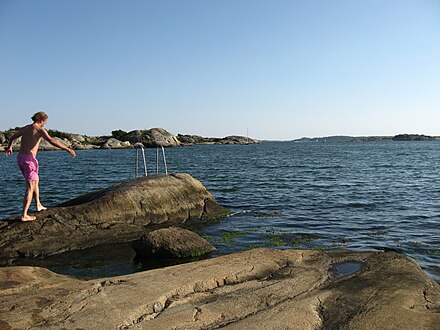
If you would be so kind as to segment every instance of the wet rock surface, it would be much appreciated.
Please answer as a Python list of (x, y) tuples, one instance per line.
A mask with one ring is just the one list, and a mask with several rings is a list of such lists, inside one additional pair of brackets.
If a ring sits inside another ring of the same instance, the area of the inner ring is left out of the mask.
[(109, 242), (115, 243), (132, 241), (140, 238), (146, 231), (186, 222), (191, 219), (212, 218), (225, 214), (225, 209), (218, 205), (210, 192), (205, 188), (201, 182), (186, 174), (165, 175), (144, 177), (124, 181), (104, 189), (89, 193), (50, 209), (36, 213), (37, 221), (21, 223), (19, 216), (0, 220), (0, 264), (8, 264), (14, 259), (24, 257), (33, 257), (58, 254), (70, 250), (76, 250), (94, 246)]
[[(412, 259), (395, 253), (335, 251), (314, 251), (257, 249), (231, 255), (124, 276), (86, 281), (56, 274), (42, 268), (28, 267), (0, 267), (0, 325), (5, 328), (68, 329), (240, 329), (438, 329), (440, 324), (440, 286), (425, 274)], [(332, 273), (333, 266), (349, 262), (361, 263), (364, 267), (339, 278)]]

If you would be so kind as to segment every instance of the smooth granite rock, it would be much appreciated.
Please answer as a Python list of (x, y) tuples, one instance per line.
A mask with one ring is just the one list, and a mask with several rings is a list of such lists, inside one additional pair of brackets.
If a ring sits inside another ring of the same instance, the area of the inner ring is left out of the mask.
[(130, 147), (131, 145), (129, 141), (125, 141), (123, 142), (119, 140), (114, 138), (109, 138), (101, 147), (101, 149), (121, 149)]
[[(0, 267), (0, 328), (7, 329), (201, 329), (347, 329), (360, 330), (383, 329), (410, 330), (440, 329), (440, 286), (424, 273), (412, 259), (395, 253), (336, 251), (314, 251), (257, 249), (226, 256), (118, 277), (85, 281), (55, 274), (45, 269), (32, 267)], [(353, 273), (340, 277), (334, 269), (338, 264), (359, 263), (364, 267)]]
[(71, 146), (73, 149), (78, 150), (89, 150), (98, 149), (99, 147), (99, 146), (91, 144), (87, 144), (75, 141), (73, 141)]
[(183, 223), (192, 218), (211, 218), (220, 216), (225, 214), (226, 210), (219, 206), (210, 192), (205, 188), (201, 182), (186, 174), (172, 174), (156, 176), (141, 177), (124, 181), (104, 189), (89, 193), (42, 212), (35, 213), (38, 220), (24, 223), (20, 222), (18, 216), (0, 221), (0, 264), (8, 264), (13, 258), (26, 257), (32, 257), (57, 254), (70, 250), (76, 250), (111, 242), (115, 243), (132, 241), (140, 238), (145, 232), (146, 228), (168, 227), (172, 224)]
[(192, 231), (183, 228), (175, 227), (169, 227), (152, 231), (144, 235), (138, 240), (133, 242), (132, 246), (136, 252), (138, 257), (149, 258), (182, 258), (202, 256), (215, 250), (215, 248), (207, 241)]
[(77, 142), (81, 143), (86, 142), (86, 137), (82, 135), (78, 134), (71, 133), (70, 135), (73, 142)]
[(135, 130), (128, 133), (123, 136), (124, 140), (128, 141), (132, 144), (138, 143), (142, 143), (146, 147), (154, 147), (159, 145), (165, 147), (174, 147), (182, 145), (180, 142), (175, 136), (164, 129), (160, 128), (153, 128), (148, 130)]

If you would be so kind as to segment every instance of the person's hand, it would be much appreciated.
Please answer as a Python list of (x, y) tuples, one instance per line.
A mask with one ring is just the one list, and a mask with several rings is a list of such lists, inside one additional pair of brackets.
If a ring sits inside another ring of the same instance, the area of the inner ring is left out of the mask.
[(13, 152), (12, 148), (8, 148), (6, 151), (6, 156), (10, 156)]
[(72, 156), (72, 158), (76, 157), (76, 154), (74, 150), (69, 148), (68, 151), (71, 156)]

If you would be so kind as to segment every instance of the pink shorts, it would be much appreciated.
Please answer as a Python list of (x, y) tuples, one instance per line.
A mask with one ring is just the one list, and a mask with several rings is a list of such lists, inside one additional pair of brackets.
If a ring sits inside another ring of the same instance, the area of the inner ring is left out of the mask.
[(38, 161), (34, 155), (30, 153), (28, 154), (18, 154), (17, 159), (17, 163), (25, 179), (29, 181), (34, 181), (38, 179), (38, 172), (39, 166)]

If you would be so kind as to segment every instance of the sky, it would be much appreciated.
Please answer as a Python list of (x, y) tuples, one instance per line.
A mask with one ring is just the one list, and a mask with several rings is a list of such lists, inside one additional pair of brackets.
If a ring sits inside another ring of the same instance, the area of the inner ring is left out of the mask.
[(132, 0), (0, 0), (0, 131), (30, 123), (30, 118), (36, 111), (46, 111), (50, 117), (46, 128), (88, 135), (108, 135), (114, 130), (121, 129), (125, 131), (161, 127), (174, 134), (194, 134), (209, 137), (240, 135), (267, 140), (290, 140), (295, 138), (337, 135), (366, 136), (390, 136), (403, 133), (440, 135), (440, 0), (156, 0), (136, 1)]

